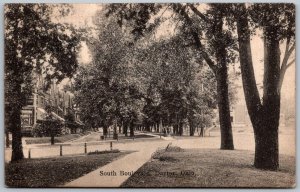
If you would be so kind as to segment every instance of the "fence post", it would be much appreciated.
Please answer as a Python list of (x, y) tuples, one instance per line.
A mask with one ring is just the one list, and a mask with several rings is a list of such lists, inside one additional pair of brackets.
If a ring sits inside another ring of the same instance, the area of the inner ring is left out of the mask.
[(113, 146), (112, 141), (110, 143), (110, 150), (112, 150)]
[(31, 149), (29, 149), (28, 152), (28, 159), (31, 159)]
[(87, 143), (84, 143), (84, 152), (86, 155), (87, 151)]
[(64, 155), (62, 153), (62, 145), (60, 145), (60, 156)]

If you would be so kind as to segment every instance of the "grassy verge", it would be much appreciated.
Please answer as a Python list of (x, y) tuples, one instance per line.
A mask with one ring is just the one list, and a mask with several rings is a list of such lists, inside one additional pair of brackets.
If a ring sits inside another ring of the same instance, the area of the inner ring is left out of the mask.
[(56, 187), (62, 185), (88, 173), (100, 167), (105, 165), (118, 158), (129, 153), (130, 152), (122, 152), (118, 153), (111, 153), (92, 155), (64, 157), (41, 159), (25, 159), (19, 162), (13, 163), (5, 163), (5, 182), (8, 187)]
[[(70, 134), (59, 136), (54, 138), (55, 143), (63, 143), (71, 140), (76, 139), (84, 135), (86, 135), (82, 133), (80, 134)], [(34, 138), (26, 139), (26, 144), (38, 144), (49, 143), (51, 142), (51, 138), (49, 137), (37, 137), (39, 138)]]
[(142, 167), (131, 177), (127, 181), (122, 184), (122, 187), (202, 187), (206, 188), (211, 187), (237, 187), (276, 188), (278, 187), (285, 188), (295, 187), (295, 157), (282, 155), (280, 158), (280, 169), (277, 171), (266, 171), (255, 169), (252, 165), (253, 163), (254, 153), (249, 151), (237, 150), (232, 151), (211, 149), (193, 149), (191, 150), (181, 150), (165, 152), (160, 152), (155, 154), (152, 160), (147, 163)]

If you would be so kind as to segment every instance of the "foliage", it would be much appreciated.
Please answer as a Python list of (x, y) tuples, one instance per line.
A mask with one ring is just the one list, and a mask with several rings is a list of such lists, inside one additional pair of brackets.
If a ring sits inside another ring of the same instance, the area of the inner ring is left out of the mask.
[(53, 135), (53, 136), (57, 136), (61, 135), (63, 126), (62, 122), (50, 116), (48, 116), (43, 120), (39, 120), (39, 121), (36, 125), (32, 130), (32, 134), (37, 137), (49, 137)]
[[(181, 46), (179, 50), (189, 47), (195, 49), (193, 57), (200, 66), (205, 61), (215, 75), (217, 82), (217, 97), (219, 112), (219, 116), (222, 116), (220, 124), (221, 126), (222, 137), (221, 148), (233, 149), (233, 142), (229, 107), (227, 64), (234, 63), (237, 55), (236, 48), (237, 42), (232, 33), (232, 19), (228, 19), (226, 24), (224, 21), (230, 10), (230, 6), (226, 4), (208, 4), (208, 10), (203, 13), (197, 9), (198, 4), (195, 5), (191, 4), (171, 3), (169, 4), (145, 4), (141, 5), (135, 4), (118, 4), (108, 6), (107, 16), (113, 15), (118, 17), (120, 23), (130, 28), (133, 28), (132, 32), (135, 37), (135, 40), (147, 37), (149, 32), (155, 34), (158, 25), (165, 25), (165, 20), (169, 20), (175, 26), (174, 31), (171, 37), (179, 35), (181, 42)], [(171, 124), (175, 123), (175, 127), (179, 127), (179, 134), (181, 134), (183, 120), (186, 116), (188, 110), (187, 103), (182, 98), (186, 90), (181, 87), (176, 87), (174, 95), (167, 90), (161, 93), (162, 104), (166, 104), (163, 98), (173, 98), (170, 103), (176, 104), (171, 107), (174, 111), (170, 111), (166, 105), (162, 105), (164, 120), (167, 124)], [(189, 114), (191, 123), (194, 114), (193, 110)], [(166, 11), (172, 16), (163, 16)], [(136, 14), (141, 10), (142, 14)], [(169, 118), (175, 116), (175, 120)], [(167, 88), (168, 88), (168, 81), (166, 81)], [(174, 98), (175, 94), (179, 98)], [(175, 57), (173, 58), (180, 59), (180, 57)], [(184, 50), (183, 53), (188, 54)], [(179, 109), (176, 105), (180, 105)], [(128, 18), (128, 15), (133, 16)], [(168, 60), (168, 55), (165, 59)]]
[[(12, 115), (12, 123), (11, 129), (13, 136), (13, 151), (12, 160), (22, 159), (21, 126), (20, 114), (22, 106), (24, 106), (28, 97), (31, 96), (35, 82), (35, 74), (42, 74), (46, 81), (49, 87), (51, 79), (57, 79), (57, 83), (65, 77), (71, 77), (78, 66), (76, 56), (79, 40), (79, 36), (70, 25), (59, 24), (51, 22), (50, 18), (54, 7), (50, 5), (42, 4), (5, 4), (5, 27), (4, 31), (5, 35), (5, 85), (6, 83), (5, 98), (11, 107)], [(64, 5), (60, 5), (59, 8), (64, 9)]]
[(65, 121), (65, 127), (66, 127), (71, 129), (71, 133), (74, 133), (76, 129), (77, 128), (81, 127), (84, 128), (84, 127), (78, 124), (75, 120), (75, 114), (73, 110), (69, 108), (67, 111), (67, 113), (64, 117)]
[[(144, 86), (143, 93), (146, 103), (143, 109), (144, 117), (144, 125), (146, 126), (159, 124), (161, 118), (164, 125), (174, 125), (176, 126), (186, 118), (194, 118), (195, 115), (201, 113), (201, 107), (207, 106), (208, 111), (213, 108), (212, 103), (214, 103), (215, 97), (214, 95), (216, 87), (208, 84), (213, 78), (213, 76), (205, 76), (202, 69), (204, 67), (195, 62), (200, 58), (197, 58), (196, 50), (183, 44), (184, 41), (182, 36), (178, 35), (167, 39), (163, 39), (156, 42), (149, 42), (147, 47), (142, 50), (141, 49), (135, 54), (136, 58), (135, 66), (136, 74)], [(207, 90), (201, 90), (204, 86)]]
[(71, 77), (77, 67), (77, 61), (76, 57), (77, 45), (80, 39), (78, 35), (71, 26), (50, 22), (50, 15), (53, 7), (42, 4), (7, 4), (5, 8), (5, 53), (6, 63), (5, 67), (8, 83), (12, 83), (10, 80), (12, 75), (15, 75), (13, 79), (17, 82), (22, 84), (22, 95), (31, 94), (32, 83), (30, 77), (32, 77), (32, 72), (42, 73), (45, 75), (45, 79), (49, 80), (55, 78), (59, 81), (66, 77)]
[(75, 101), (81, 112), (81, 116), (84, 121), (92, 127), (103, 126), (107, 127), (112, 124), (115, 119), (123, 119), (136, 120), (141, 114), (140, 109), (143, 102), (140, 100), (140, 96), (137, 85), (134, 82), (134, 77), (129, 76), (130, 70), (130, 64), (127, 60), (131, 57), (130, 53), (131, 49), (127, 42), (123, 39), (124, 35), (119, 27), (117, 26), (114, 18), (106, 20), (101, 20), (102, 16), (100, 12), (99, 18), (101, 19), (95, 21), (100, 29), (98, 39), (90, 39), (89, 43), (93, 58), (92, 62), (90, 65), (80, 68), (75, 78), (75, 82), (74, 86), (75, 90)]

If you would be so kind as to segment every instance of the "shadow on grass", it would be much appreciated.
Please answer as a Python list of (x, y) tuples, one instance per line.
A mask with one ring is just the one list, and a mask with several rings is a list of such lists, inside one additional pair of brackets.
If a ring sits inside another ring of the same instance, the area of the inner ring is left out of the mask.
[[(229, 150), (203, 149), (190, 149), (178, 152), (170, 151), (166, 151), (155, 156), (155, 159), (153, 159), (138, 170), (135, 174), (122, 184), (122, 187), (178, 187), (191, 187), (214, 188), (232, 188), (236, 187), (241, 188), (290, 188), (295, 186), (295, 157), (283, 155), (280, 156), (280, 169), (277, 171), (269, 171), (259, 170), (253, 167), (254, 153), (249, 151), (241, 150), (227, 151)], [(168, 159), (172, 159), (172, 161), (168, 161)]]
[(127, 152), (111, 153), (100, 154), (90, 155), (76, 155), (51, 158), (27, 159), (22, 160), (18, 162), (10, 163), (5, 163), (5, 184), (9, 187), (20, 187), (24, 188), (31, 187), (56, 187), (64, 184), (84, 175), (117, 159), (121, 157), (130, 153), (131, 152), (125, 151)]

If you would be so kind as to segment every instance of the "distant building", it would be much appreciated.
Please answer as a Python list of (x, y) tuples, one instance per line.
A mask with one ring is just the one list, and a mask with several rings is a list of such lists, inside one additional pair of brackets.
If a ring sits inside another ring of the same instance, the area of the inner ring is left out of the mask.
[(26, 106), (23, 107), (21, 115), (21, 124), (23, 133), (31, 133), (32, 128), (39, 120), (43, 120), (46, 114), (45, 107), (49, 104), (52, 108), (52, 115), (61, 121), (65, 122), (64, 116), (66, 115), (69, 110), (74, 112), (75, 120), (79, 124), (83, 124), (80, 120), (77, 112), (74, 108), (73, 99), (74, 99), (74, 95), (68, 91), (63, 91), (58, 88), (57, 84), (53, 81), (51, 84), (49, 89), (45, 92), (45, 85), (44, 78), (40, 75), (36, 78), (36, 82), (32, 96), (26, 100)]

